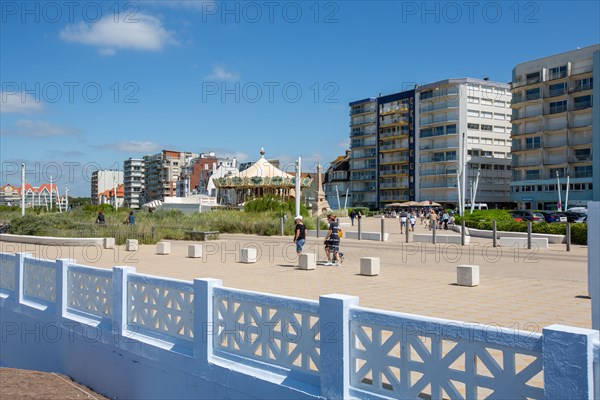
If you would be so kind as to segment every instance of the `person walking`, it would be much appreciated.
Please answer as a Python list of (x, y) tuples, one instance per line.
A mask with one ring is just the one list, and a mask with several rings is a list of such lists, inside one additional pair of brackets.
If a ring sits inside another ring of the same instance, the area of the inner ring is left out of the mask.
[(299, 215), (295, 217), (296, 228), (295, 229), (294, 241), (296, 244), (296, 249), (298, 256), (298, 263), (299, 261), (299, 257), (302, 252), (303, 246), (305, 244), (306, 234), (306, 228), (303, 222), (303, 216)]
[(403, 234), (403, 230), (406, 229), (406, 230), (408, 229), (407, 224), (407, 215), (406, 211), (402, 210), (401, 209), (400, 216), (400, 233)]
[[(331, 214), (327, 216), (327, 217), (330, 222), (329, 229), (325, 241), (328, 245), (328, 247), (333, 259), (333, 263), (329, 259), (324, 265), (339, 265), (340, 261), (339, 249), (340, 243), (339, 230), (339, 226), (336, 215)], [(358, 213), (358, 218), (360, 218), (360, 210)]]
[(351, 225), (354, 226), (354, 221), (357, 215), (357, 214), (353, 209), (350, 213)]
[(128, 225), (135, 225), (135, 217), (133, 213), (133, 211), (130, 211), (127, 222)]
[(409, 217), (409, 221), (411, 226), (411, 231), (414, 232), (414, 228), (416, 223), (416, 217), (415, 213), (411, 213)]
[(430, 213), (430, 223), (429, 230), (430, 230), (435, 226), (437, 225), (438, 221), (438, 216), (437, 214), (433, 209)]
[(447, 230), (448, 228), (448, 226), (449, 214), (444, 210), (442, 217), (443, 227), (444, 230)]

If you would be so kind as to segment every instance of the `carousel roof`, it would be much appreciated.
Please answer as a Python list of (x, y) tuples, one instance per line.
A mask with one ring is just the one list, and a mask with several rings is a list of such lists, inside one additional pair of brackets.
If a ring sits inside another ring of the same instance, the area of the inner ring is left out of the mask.
[[(227, 177), (215, 178), (213, 180), (214, 185), (219, 188), (233, 188), (256, 187), (293, 188), (295, 184), (296, 177), (277, 168), (264, 158), (265, 151), (262, 149), (260, 150), (261, 158), (255, 163), (247, 169), (237, 174), (233, 174)], [(313, 180), (309, 177), (301, 178), (301, 187), (309, 187)]]
[(238, 176), (242, 178), (250, 178), (254, 177), (269, 178), (277, 177), (286, 178), (292, 178), (292, 175), (288, 174), (274, 166), (269, 161), (264, 158), (265, 151), (261, 148), (260, 155), (261, 153), (261, 158), (251, 166), (245, 170), (240, 172)]

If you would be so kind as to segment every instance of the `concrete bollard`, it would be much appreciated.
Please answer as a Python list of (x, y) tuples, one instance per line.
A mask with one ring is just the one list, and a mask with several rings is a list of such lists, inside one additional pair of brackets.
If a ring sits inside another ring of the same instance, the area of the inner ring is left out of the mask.
[(315, 270), (316, 268), (316, 254), (314, 253), (301, 253), (299, 256), (299, 266), (298, 264), (299, 269), (304, 270)]
[(203, 250), (202, 245), (188, 245), (188, 258), (201, 258), (203, 255)]
[(157, 243), (157, 248), (156, 253), (160, 255), (166, 255), (170, 254), (171, 248), (171, 243), (169, 242), (161, 242)]
[(256, 263), (257, 261), (257, 249), (255, 248), (242, 248), (240, 251), (240, 262), (245, 263)]
[(139, 250), (139, 246), (138, 241), (137, 239), (127, 239), (126, 241), (125, 250), (128, 251), (137, 251)]
[(381, 219), (381, 241), (384, 241), (385, 233), (385, 217)]
[(527, 249), (531, 249), (532, 247), (532, 221), (528, 221), (527, 226)]
[(494, 220), (492, 221), (493, 239), (493, 246), (494, 248), (497, 247), (497, 229), (496, 220)]
[(113, 249), (115, 245), (115, 238), (104, 238), (103, 243), (104, 250), (105, 249)]
[(376, 257), (360, 257), (360, 275), (369, 276), (374, 276), (379, 275), (380, 271), (380, 258)]
[(462, 286), (466, 286), (473, 287), (479, 285), (479, 265), (458, 265), (457, 268), (457, 285)]

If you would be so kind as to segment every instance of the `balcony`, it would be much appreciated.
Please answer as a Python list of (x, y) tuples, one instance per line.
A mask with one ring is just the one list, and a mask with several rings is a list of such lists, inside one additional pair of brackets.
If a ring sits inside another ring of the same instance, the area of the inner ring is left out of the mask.
[(538, 150), (542, 149), (542, 148), (541, 144), (517, 144), (512, 146), (512, 152), (516, 152), (534, 150)]
[(390, 170), (380, 170), (379, 176), (380, 175), (381, 177), (390, 176), (403, 175), (407, 175), (409, 174), (409, 170), (407, 169), (392, 169)]
[(349, 115), (355, 115), (367, 113), (372, 112), (376, 112), (376, 107), (374, 103), (371, 103), (373, 104), (354, 107), (353, 106), (350, 110)]
[(395, 144), (391, 144), (381, 145), (379, 148), (380, 151), (384, 151), (401, 150), (408, 150), (408, 143), (397, 143)]
[(525, 86), (533, 85), (541, 83), (541, 73), (540, 75), (526, 79), (516, 81), (511, 83), (511, 89), (513, 89)]
[(445, 143), (441, 143), (443, 144), (428, 144), (424, 145), (419, 148), (420, 151), (429, 151), (443, 149), (457, 149), (459, 144), (455, 143), (449, 143), (451, 144)]
[(458, 118), (457, 116), (437, 116), (439, 117), (431, 118), (421, 118), (420, 123), (421, 126), (427, 125), (434, 124), (449, 122), (455, 122), (459, 119)]
[(368, 120), (360, 119), (355, 121), (351, 121), (349, 125), (350, 126), (356, 126), (370, 124), (375, 124), (376, 122), (375, 118), (371, 118), (373, 119), (366, 119)]
[(450, 102), (437, 102), (425, 103), (425, 105), (421, 106), (419, 110), (421, 112), (419, 113), (424, 113), (431, 112), (444, 109), (453, 108), (458, 108), (460, 104), (456, 101), (452, 101)]
[(382, 139), (385, 138), (408, 136), (409, 132), (408, 130), (402, 130), (404, 131), (400, 131), (388, 132), (380, 133), (379, 137)]
[(409, 110), (409, 106), (407, 105), (399, 105), (401, 106), (389, 107), (385, 107), (385, 106), (380, 109), (380, 115), (384, 115), (389, 114), (400, 112), (408, 112)]
[(408, 182), (406, 181), (398, 181), (396, 182), (388, 182), (380, 183), (379, 188), (382, 189), (404, 189), (408, 188)]
[(409, 158), (405, 156), (398, 156), (396, 157), (384, 157), (380, 160), (380, 164), (399, 163), (405, 163), (409, 161)]
[(398, 201), (396, 202), (404, 201), (408, 201), (409, 199), (408, 192), (403, 193), (405, 194), (394, 194), (390, 195), (382, 194), (380, 196), (380, 201), (384, 202), (385, 201)]
[(594, 159), (593, 158), (591, 154), (588, 154), (584, 155), (573, 155), (569, 157), (569, 162), (573, 163), (584, 162), (590, 162)]
[(408, 124), (408, 118), (394, 118), (392, 119), (385, 119), (380, 122), (380, 127), (384, 127), (397, 125), (401, 125)]
[(453, 162), (457, 161), (456, 157), (441, 157), (421, 156), (419, 160), (422, 163), (428, 163), (437, 162), (435, 163), (444, 162)]
[(544, 142), (544, 148), (547, 149), (554, 148), (558, 148), (568, 146), (568, 144), (566, 140), (564, 140), (562, 141), (551, 142), (551, 141)]

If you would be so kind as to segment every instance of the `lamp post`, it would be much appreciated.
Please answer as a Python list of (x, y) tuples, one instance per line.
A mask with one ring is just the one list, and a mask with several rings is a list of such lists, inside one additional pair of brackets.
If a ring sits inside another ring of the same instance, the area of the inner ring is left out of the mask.
[(25, 163), (22, 163), (21, 166), (21, 216), (25, 216), (25, 168)]
[(301, 191), (300, 193), (301, 169), (301, 157), (298, 157), (298, 159), (296, 162), (296, 170), (295, 191), (295, 206), (296, 216), (301, 214), (300, 213), (300, 199)]

